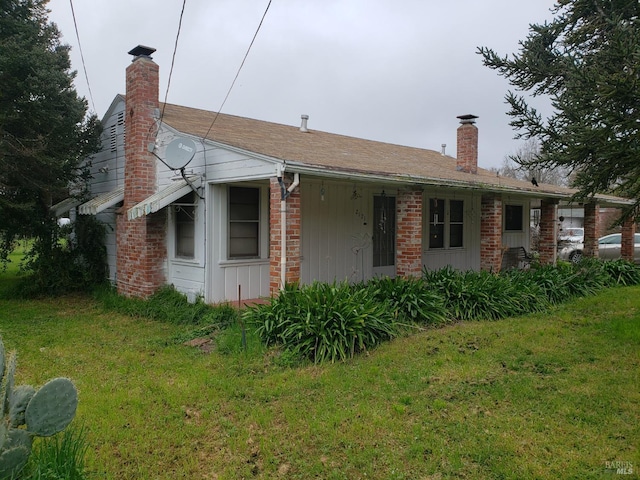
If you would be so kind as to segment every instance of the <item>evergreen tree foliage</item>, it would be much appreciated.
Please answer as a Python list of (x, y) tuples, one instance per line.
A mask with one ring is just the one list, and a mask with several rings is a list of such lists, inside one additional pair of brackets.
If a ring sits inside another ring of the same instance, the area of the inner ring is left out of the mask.
[(478, 48), (485, 64), (506, 78), (517, 91), (550, 98), (555, 113), (545, 118), (525, 100), (522, 94), (509, 91), (506, 96), (510, 109), (511, 125), (519, 131), (518, 138), (538, 138), (541, 143), (540, 154), (532, 159), (519, 159), (520, 163), (529, 168), (567, 167), (576, 174), (574, 186), (580, 189), (580, 198), (586, 199), (597, 193), (609, 193), (634, 199), (636, 204), (625, 213), (637, 216), (640, 198), (640, 2), (636, 0), (558, 0), (553, 10), (554, 20), (530, 26), (528, 38), (521, 42), (519, 53), (502, 57), (488, 47)]
[(54, 248), (59, 235), (55, 219), (50, 212), (51, 205), (69, 196), (69, 188), (83, 178), (84, 173), (80, 166), (83, 159), (96, 151), (99, 144), (100, 125), (95, 116), (88, 116), (86, 99), (79, 97), (73, 86), (74, 72), (70, 71), (69, 47), (60, 43), (60, 33), (55, 25), (48, 21), (47, 0), (0, 0), (0, 260), (5, 260), (16, 239), (22, 237), (35, 238), (44, 249), (38, 254), (47, 255), (47, 248)]

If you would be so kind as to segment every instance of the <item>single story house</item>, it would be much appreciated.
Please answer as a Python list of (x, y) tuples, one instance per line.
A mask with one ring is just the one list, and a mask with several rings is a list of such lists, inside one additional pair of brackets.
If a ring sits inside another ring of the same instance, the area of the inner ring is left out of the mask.
[[(529, 247), (531, 202), (539, 202), (541, 238), (539, 253), (543, 262), (556, 262), (557, 202), (570, 199), (576, 191), (552, 185), (538, 185), (502, 177), (478, 167), (478, 132), (473, 115), (463, 115), (457, 133), (457, 158), (435, 151), (390, 144), (311, 130), (304, 114), (300, 126), (288, 126), (159, 102), (159, 68), (150, 56), (155, 50), (140, 46), (129, 52), (134, 57), (126, 72), (126, 95), (117, 95), (103, 119), (104, 128), (102, 150), (91, 158), (90, 201), (77, 206), (77, 215), (95, 215), (108, 226), (107, 244), (110, 279), (122, 294), (145, 297), (164, 284), (172, 284), (193, 299), (202, 296), (206, 302), (237, 301), (275, 295), (286, 282), (341, 281), (363, 281), (379, 275), (420, 275), (423, 269), (439, 269), (448, 265), (461, 270), (499, 270), (506, 247)], [(596, 222), (599, 205), (621, 206), (625, 199), (601, 196), (585, 207), (585, 225)], [(598, 236), (594, 226), (588, 233), (593, 249)]]

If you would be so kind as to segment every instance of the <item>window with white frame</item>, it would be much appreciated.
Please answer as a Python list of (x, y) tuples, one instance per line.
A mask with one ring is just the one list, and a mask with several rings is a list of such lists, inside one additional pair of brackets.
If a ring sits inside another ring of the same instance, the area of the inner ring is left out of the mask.
[(229, 220), (228, 255), (230, 259), (258, 258), (260, 254), (260, 189), (255, 187), (239, 187), (231, 186), (228, 192), (229, 204), (229, 209), (228, 216)]
[(431, 198), (428, 205), (429, 210), (428, 215), (428, 240), (430, 249), (439, 249), (460, 248), (464, 246), (464, 200), (459, 200)]
[(190, 258), (191, 259), (195, 257), (195, 224), (196, 206), (194, 193), (191, 192), (180, 199), (172, 205), (174, 217), (175, 231), (175, 256), (182, 258)]

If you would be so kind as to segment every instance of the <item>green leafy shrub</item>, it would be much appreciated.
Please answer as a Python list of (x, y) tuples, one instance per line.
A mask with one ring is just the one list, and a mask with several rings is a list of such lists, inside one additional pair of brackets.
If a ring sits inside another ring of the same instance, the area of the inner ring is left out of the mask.
[(25, 277), (20, 283), (17, 293), (23, 297), (46, 295), (52, 296), (72, 292), (86, 292), (106, 282), (107, 266), (107, 255), (104, 240), (106, 227), (92, 216), (80, 216), (73, 224), (74, 235), (72, 236), (72, 226), (59, 227), (54, 221), (42, 227), (48, 229), (45, 234), (40, 235), (31, 243), (21, 266)]
[(354, 286), (354, 290), (365, 289), (368, 295), (380, 303), (387, 303), (389, 311), (393, 312), (396, 319), (401, 322), (411, 322), (420, 324), (437, 325), (447, 322), (447, 314), (443, 296), (427, 287), (423, 279), (411, 277), (407, 278), (403, 277), (392, 278), (388, 277), (376, 277), (365, 283)]
[(392, 314), (388, 312), (387, 305), (376, 300), (365, 288), (354, 289), (345, 282), (330, 284), (316, 282), (309, 286), (288, 285), (268, 305), (256, 305), (244, 311), (243, 318), (247, 324), (254, 324), (257, 333), (266, 345), (281, 345), (285, 351), (289, 351), (316, 362), (344, 360), (352, 357), (357, 353), (371, 348), (383, 341), (395, 337), (398, 333), (398, 326)]

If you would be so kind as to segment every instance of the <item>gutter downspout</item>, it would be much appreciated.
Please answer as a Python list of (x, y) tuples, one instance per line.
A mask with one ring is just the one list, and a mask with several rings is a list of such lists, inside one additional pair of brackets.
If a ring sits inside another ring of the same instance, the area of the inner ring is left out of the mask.
[(286, 189), (283, 179), (283, 174), (285, 169), (285, 165), (279, 165), (277, 169), (277, 178), (281, 191), (280, 214), (281, 212), (281, 245), (280, 276), (280, 290), (284, 288), (286, 280), (286, 273), (287, 257), (286, 250), (287, 246), (286, 237), (286, 224), (287, 216), (286, 199), (300, 183), (298, 173), (294, 173), (294, 182)]

